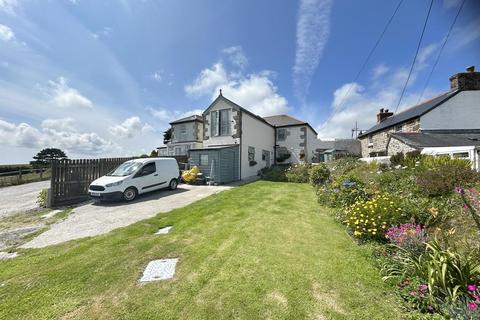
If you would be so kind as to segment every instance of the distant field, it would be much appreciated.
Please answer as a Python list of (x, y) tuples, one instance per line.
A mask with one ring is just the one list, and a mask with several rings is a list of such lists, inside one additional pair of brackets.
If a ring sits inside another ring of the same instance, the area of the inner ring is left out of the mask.
[[(0, 165), (0, 187), (15, 185), (26, 183), (39, 181), (46, 180), (50, 179), (52, 170), (48, 169), (41, 174), (38, 172), (32, 172), (33, 168), (28, 164), (13, 164), (11, 165)], [(20, 169), (22, 172), (21, 177), (19, 174)]]

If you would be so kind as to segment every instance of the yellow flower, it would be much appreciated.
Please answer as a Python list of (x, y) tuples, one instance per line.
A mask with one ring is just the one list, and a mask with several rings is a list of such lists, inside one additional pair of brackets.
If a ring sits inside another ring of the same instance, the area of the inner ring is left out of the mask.
[(433, 217), (436, 218), (438, 215), (438, 209), (434, 207), (433, 207), (429, 209), (430, 212)]

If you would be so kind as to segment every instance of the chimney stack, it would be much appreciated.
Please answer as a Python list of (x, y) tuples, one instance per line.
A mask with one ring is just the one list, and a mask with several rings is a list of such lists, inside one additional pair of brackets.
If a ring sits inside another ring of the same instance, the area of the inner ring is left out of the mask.
[(389, 109), (387, 109), (381, 108), (378, 114), (377, 115), (377, 123), (379, 123), (386, 119), (394, 114), (393, 112), (389, 112)]
[(480, 90), (480, 72), (476, 72), (474, 66), (470, 66), (466, 68), (466, 72), (456, 74), (450, 77), (450, 84), (451, 90)]

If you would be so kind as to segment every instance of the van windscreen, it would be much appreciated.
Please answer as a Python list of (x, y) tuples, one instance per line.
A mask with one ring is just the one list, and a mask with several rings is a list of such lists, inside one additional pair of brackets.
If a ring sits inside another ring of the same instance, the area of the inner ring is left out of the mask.
[(127, 176), (135, 172), (141, 165), (141, 163), (137, 162), (125, 162), (118, 167), (107, 174), (107, 176)]

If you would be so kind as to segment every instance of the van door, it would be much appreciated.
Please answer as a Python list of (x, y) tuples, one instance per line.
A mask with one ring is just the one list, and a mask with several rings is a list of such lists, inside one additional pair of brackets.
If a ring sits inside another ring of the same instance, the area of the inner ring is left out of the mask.
[(142, 193), (154, 190), (163, 187), (166, 182), (160, 179), (158, 175), (155, 162), (151, 162), (144, 165), (135, 175), (133, 179), (135, 185), (140, 193)]

